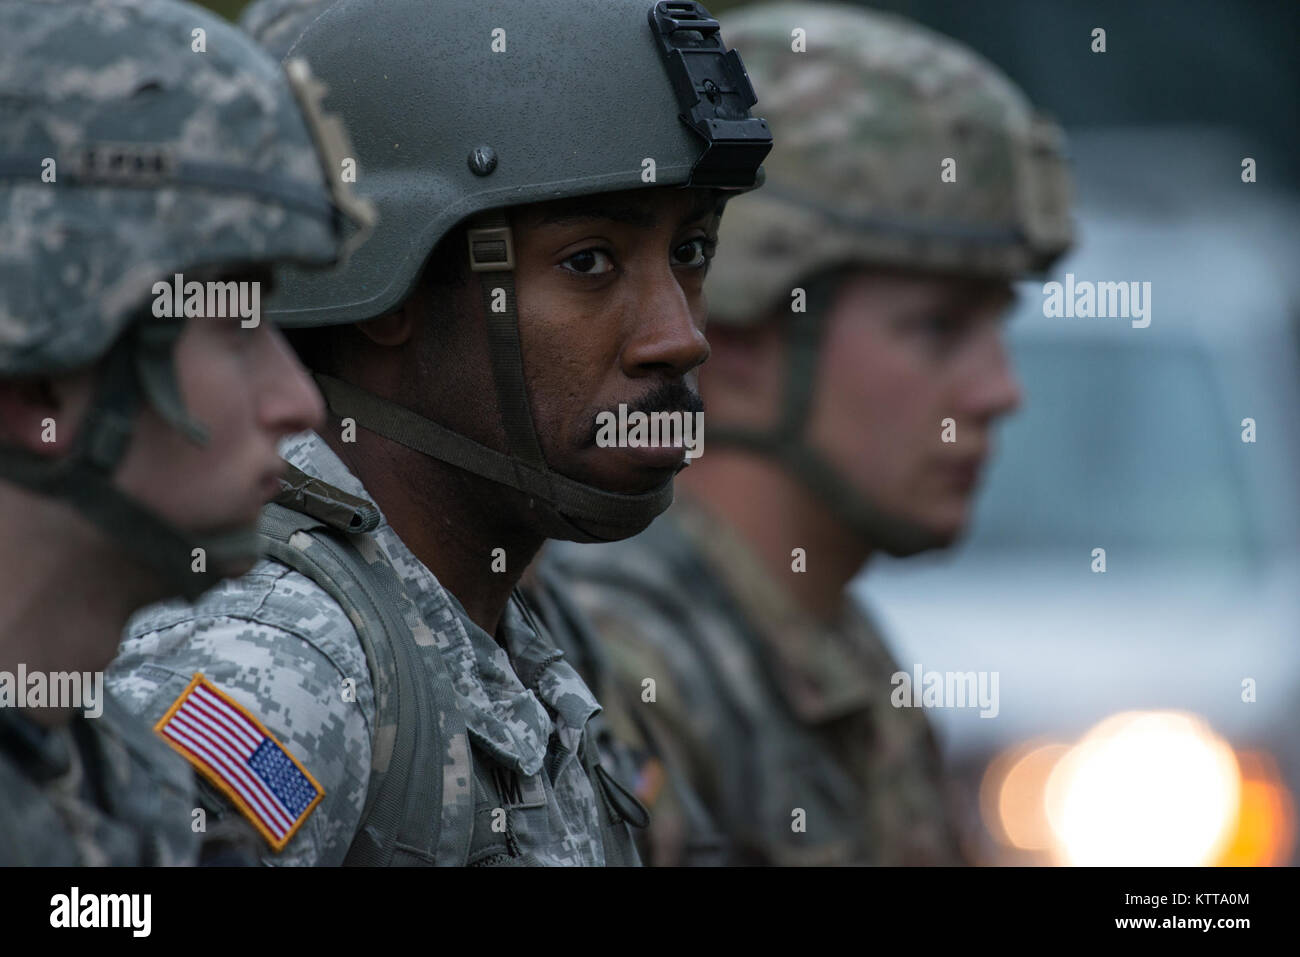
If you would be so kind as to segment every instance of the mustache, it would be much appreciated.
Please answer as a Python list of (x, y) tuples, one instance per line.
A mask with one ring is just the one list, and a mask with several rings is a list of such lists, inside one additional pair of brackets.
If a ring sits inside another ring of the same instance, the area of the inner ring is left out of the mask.
[[(639, 399), (633, 402), (625, 402), (628, 414), (639, 412), (647, 414), (658, 412), (680, 412), (692, 414), (703, 412), (705, 407), (702, 397), (682, 380), (671, 382), (664, 382), (652, 389)], [(592, 425), (587, 441), (594, 446), (599, 429), (596, 422), (599, 411), (592, 415)], [(615, 406), (605, 411), (616, 416), (619, 409)]]

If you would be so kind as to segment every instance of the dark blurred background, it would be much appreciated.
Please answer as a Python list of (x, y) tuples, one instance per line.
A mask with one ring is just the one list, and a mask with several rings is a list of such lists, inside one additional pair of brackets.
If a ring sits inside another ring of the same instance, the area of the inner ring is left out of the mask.
[[(1300, 4), (1292, 0), (986, 0), (959, 3), (948, 0), (883, 0), (862, 6), (899, 13), (970, 44), (1001, 67), (1041, 105), (1069, 127), (1162, 123), (1223, 125), (1247, 132), (1263, 178), (1300, 186), (1300, 64), (1296, 38), (1300, 36)], [(246, 5), (245, 0), (209, 0), (201, 4), (233, 20)], [(1090, 53), (1090, 32), (1095, 26), (1107, 30), (1107, 52), (1101, 56)], [(752, 4), (749, 0), (714, 0), (706, 5), (714, 14)]]

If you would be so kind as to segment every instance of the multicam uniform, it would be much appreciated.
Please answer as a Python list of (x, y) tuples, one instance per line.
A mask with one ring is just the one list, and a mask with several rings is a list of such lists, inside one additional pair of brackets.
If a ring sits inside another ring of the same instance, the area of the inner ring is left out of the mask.
[[(609, 545), (555, 545), (547, 557), (599, 634), (620, 691), (621, 704), (639, 722), (652, 725), (637, 795), (651, 811), (648, 861), (662, 865), (717, 862), (715, 826), (726, 838), (725, 863), (793, 865), (844, 864), (951, 864), (963, 861), (948, 818), (936, 749), (922, 712), (890, 706), (890, 676), (897, 669), (868, 617), (847, 598), (839, 622), (827, 624), (812, 620), (727, 526), (681, 496), (671, 511), (636, 539)], [(698, 793), (711, 813), (708, 819), (682, 811), (678, 778)], [(661, 796), (671, 804), (668, 818), (661, 813)]]

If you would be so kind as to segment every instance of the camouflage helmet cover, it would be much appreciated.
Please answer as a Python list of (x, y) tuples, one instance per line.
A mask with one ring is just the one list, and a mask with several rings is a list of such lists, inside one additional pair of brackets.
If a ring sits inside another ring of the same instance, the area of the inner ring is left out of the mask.
[[(176, 0), (14, 0), (0, 4), (0, 31), (7, 51), (0, 63), (0, 205), (6, 228), (0, 238), (0, 378), (52, 375), (98, 362), (95, 389), (69, 452), (51, 459), (16, 444), (0, 447), (0, 479), (70, 503), (128, 554), (152, 569), (179, 594), (193, 598), (258, 551), (255, 530), (244, 525), (204, 531), (184, 530), (114, 484), (114, 473), (125, 454), (142, 400), (193, 441), (204, 442), (204, 427), (190, 418), (182, 399), (173, 352), (183, 324), (148, 308), (156, 283), (193, 270), (285, 260), (324, 264), (338, 256), (343, 213), (366, 225), (366, 210), (341, 184), (326, 180), (327, 155), (342, 147), (342, 127), (319, 112), (320, 89), (301, 62), (282, 69), (243, 34), (206, 11)], [(208, 556), (206, 569), (191, 566), (196, 546)]]
[[(334, 261), (341, 227), (316, 142), (282, 69), (232, 26), (196, 6), (158, 0), (93, 0), (89, 2), (13, 0), (0, 6), (0, 32), (5, 36), (6, 54), (0, 62), (0, 204), (7, 230), (0, 238), (0, 376), (58, 372), (87, 364), (103, 354), (148, 300), (153, 283), (176, 272), (225, 263), (242, 264), (287, 259), (313, 264)], [(205, 30), (203, 53), (194, 49), (199, 29)]]
[[(893, 266), (1008, 278), (1045, 269), (1070, 246), (1069, 187), (1060, 129), (1034, 112), (1023, 94), (993, 64), (956, 42), (895, 15), (818, 3), (780, 3), (742, 9), (722, 19), (727, 38), (742, 50), (777, 145), (765, 163), (766, 186), (726, 215), (709, 280), (711, 321), (751, 322), (784, 298), (801, 279), (825, 269), (852, 264)], [(941, 181), (942, 162), (955, 159), (955, 182)], [(807, 50), (796, 53), (797, 29)]]

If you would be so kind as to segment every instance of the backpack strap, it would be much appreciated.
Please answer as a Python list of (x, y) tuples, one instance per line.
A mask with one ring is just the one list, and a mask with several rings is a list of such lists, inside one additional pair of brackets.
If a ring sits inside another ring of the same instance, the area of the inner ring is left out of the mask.
[[(258, 527), (266, 554), (318, 584), (339, 604), (355, 628), (369, 665), (376, 698), (375, 752), (361, 825), (344, 861), (345, 865), (464, 865), (469, 853), (473, 815), (461, 812), (452, 816), (452, 833), (444, 833), (444, 767), (450, 754), (466, 763), (465, 774), (469, 775), (469, 741), (450, 679), (444, 668), (430, 669), (403, 614), (419, 615), (392, 567), (381, 558), (369, 562), (358, 549), (354, 536), (374, 530), (380, 517), (373, 504), (347, 494), (291, 468), (288, 489), (262, 511)], [(385, 734), (392, 734), (391, 755), (385, 743)]]

